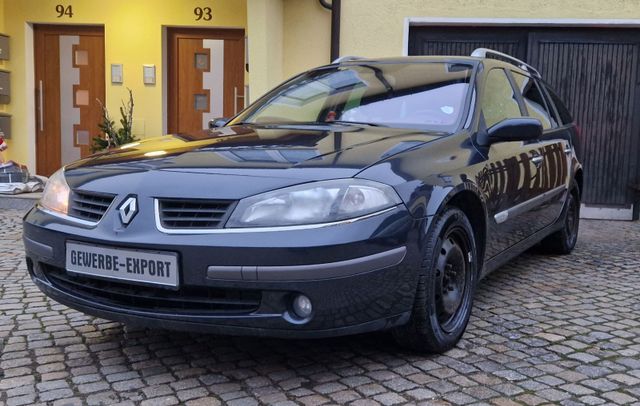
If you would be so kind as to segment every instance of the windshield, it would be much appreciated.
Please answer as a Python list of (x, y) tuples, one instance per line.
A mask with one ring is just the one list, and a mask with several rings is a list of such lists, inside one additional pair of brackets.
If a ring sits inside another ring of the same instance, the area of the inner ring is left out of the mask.
[(449, 132), (459, 127), (473, 67), (467, 64), (430, 62), (426, 63), (381, 63), (331, 67), (308, 72), (286, 83), (252, 106), (230, 123), (281, 124), (354, 123), (406, 128), (426, 129)]

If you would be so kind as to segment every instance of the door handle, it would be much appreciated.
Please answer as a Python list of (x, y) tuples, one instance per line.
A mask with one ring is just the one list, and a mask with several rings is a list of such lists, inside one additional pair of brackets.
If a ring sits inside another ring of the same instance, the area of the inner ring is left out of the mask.
[(39, 92), (38, 90), (39, 96), (39, 125), (40, 131), (44, 131), (44, 114), (43, 110), (44, 106), (43, 95), (43, 82), (41, 79), (39, 82)]
[(238, 112), (238, 99), (243, 99), (243, 101), (244, 103), (245, 95), (241, 95), (238, 93), (238, 89), (235, 85), (234, 88), (234, 117)]
[(544, 159), (544, 157), (540, 155), (536, 155), (532, 157), (531, 160), (536, 166), (537, 167), (539, 167), (542, 163)]
[(571, 146), (566, 146), (564, 150), (565, 154), (569, 155), (572, 154), (572, 150)]

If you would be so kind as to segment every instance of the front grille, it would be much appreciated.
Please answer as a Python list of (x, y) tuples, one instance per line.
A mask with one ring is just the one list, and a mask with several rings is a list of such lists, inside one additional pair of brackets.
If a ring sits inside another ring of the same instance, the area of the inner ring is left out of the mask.
[(222, 228), (232, 210), (234, 202), (229, 201), (207, 200), (162, 199), (158, 201), (159, 212), (159, 216), (162, 227), (169, 229), (213, 229)]
[(238, 314), (248, 314), (258, 309), (262, 296), (261, 291), (185, 286), (175, 290), (170, 290), (158, 287), (151, 287), (131, 284), (126, 282), (101, 280), (67, 273), (64, 269), (41, 263), (41, 268), (45, 276), (53, 286), (71, 295), (102, 304), (122, 308), (171, 314), (199, 315)]
[(107, 194), (100, 194), (91, 192), (77, 191), (73, 191), (71, 195), (68, 214), (73, 217), (79, 218), (85, 220), (95, 222), (99, 221), (104, 215), (111, 204), (115, 196)]

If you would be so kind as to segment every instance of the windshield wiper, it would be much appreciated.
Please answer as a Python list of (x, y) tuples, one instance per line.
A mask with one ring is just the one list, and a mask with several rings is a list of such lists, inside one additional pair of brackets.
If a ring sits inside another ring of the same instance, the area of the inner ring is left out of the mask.
[(360, 125), (376, 127), (385, 127), (387, 126), (381, 124), (368, 122), (355, 121), (339, 120), (335, 120), (331, 121), (326, 121), (321, 123), (330, 124), (352, 125)]
[(243, 121), (245, 122), (234, 123), (234, 125), (245, 125), (266, 126), (264, 127), (271, 126), (314, 126), (327, 124), (329, 123), (312, 121), (304, 122), (291, 121), (269, 122), (259, 122)]
[(339, 125), (368, 126), (375, 127), (388, 127), (385, 125), (368, 122), (355, 121), (339, 120), (334, 120), (332, 121), (320, 121), (298, 122), (293, 121), (289, 122), (258, 123), (254, 122), (240, 122), (232, 124), (234, 125), (243, 125), (272, 126), (316, 126)]

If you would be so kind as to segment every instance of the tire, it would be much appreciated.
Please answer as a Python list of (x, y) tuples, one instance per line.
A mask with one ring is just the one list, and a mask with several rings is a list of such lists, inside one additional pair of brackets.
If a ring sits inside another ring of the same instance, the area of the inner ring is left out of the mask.
[(564, 255), (570, 254), (576, 245), (579, 228), (580, 202), (580, 195), (578, 186), (575, 180), (573, 180), (571, 186), (565, 205), (565, 209), (563, 215), (563, 228), (557, 231), (543, 239), (540, 244), (540, 252), (545, 254)]
[(472, 226), (464, 213), (459, 209), (451, 207), (446, 209), (434, 221), (426, 240), (414, 304), (410, 320), (406, 325), (393, 329), (392, 333), (397, 343), (411, 350), (430, 353), (442, 353), (454, 347), (465, 331), (471, 312), (472, 304), (478, 277), (478, 256)]

